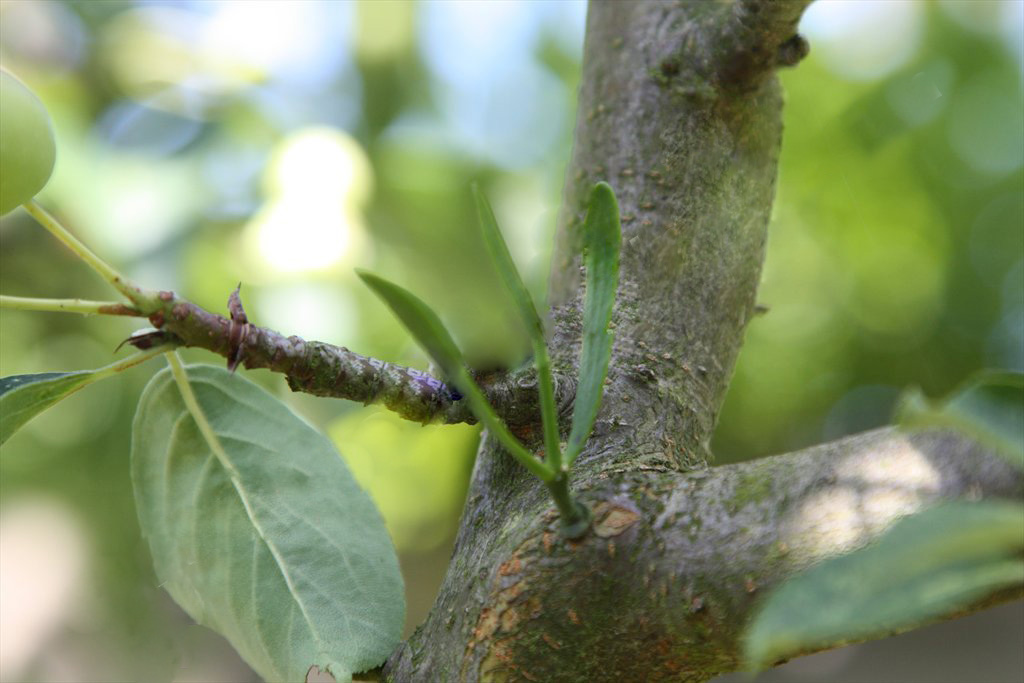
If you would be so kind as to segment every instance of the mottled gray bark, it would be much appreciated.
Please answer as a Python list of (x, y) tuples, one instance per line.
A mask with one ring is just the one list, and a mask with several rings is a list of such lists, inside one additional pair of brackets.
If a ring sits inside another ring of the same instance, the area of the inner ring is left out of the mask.
[[(552, 276), (552, 361), (561, 376), (572, 376), (579, 351), (582, 303), (579, 234), (587, 192), (597, 180), (607, 180), (618, 194), (624, 224), (621, 281), (613, 321), (616, 337), (607, 390), (594, 434), (573, 473), (573, 488), (596, 516), (591, 534), (570, 542), (558, 535), (556, 515), (541, 485), (486, 438), (482, 442), (448, 575), (429, 618), (384, 666), (383, 676), (395, 681), (578, 681), (663, 680), (703, 681), (736, 667), (740, 636), (757, 598), (785, 578), (825, 557), (862, 545), (894, 520), (939, 500), (1024, 495), (1023, 477), (964, 437), (939, 431), (909, 436), (887, 429), (796, 453), (739, 465), (709, 469), (707, 446), (755, 299), (773, 194), (781, 135), (781, 93), (774, 71), (807, 53), (794, 28), (806, 1), (741, 0), (734, 2), (603, 2), (590, 5), (574, 152), (569, 166)], [(540, 426), (534, 421), (516, 429), (521, 437), (539, 446)]]
[[(148, 318), (158, 331), (129, 338), (126, 342), (144, 349), (161, 342), (209, 350), (226, 358), (230, 370), (241, 364), (248, 369), (265, 368), (284, 375), (291, 389), (319, 396), (347, 399), (365, 404), (382, 404), (403, 418), (419, 422), (473, 423), (477, 420), (459, 394), (441, 380), (421, 371), (362, 355), (339, 346), (288, 335), (249, 322), (245, 316), (230, 318), (208, 311), (168, 290), (140, 298), (140, 308), (119, 305), (104, 313)], [(538, 419), (536, 372), (527, 367), (512, 372), (477, 374), (476, 380), (490, 403), (511, 428), (527, 428)], [(575, 390), (575, 378), (558, 374), (554, 377), (557, 406), (563, 412), (570, 408)]]
[[(577, 543), (560, 539), (554, 512), (538, 491), (523, 502), (521, 489), (513, 505), (489, 505), (483, 493), (467, 507), (477, 516), (466, 517), (446, 583), (428, 621), (392, 660), (387, 671), (397, 681), (505, 680), (510, 681), (704, 681), (737, 667), (742, 633), (758, 599), (786, 578), (824, 558), (865, 544), (895, 520), (939, 501), (1024, 494), (1024, 479), (1003, 461), (955, 433), (931, 432), (908, 436), (888, 428), (799, 452), (737, 465), (680, 472), (639, 467), (623, 458), (594, 459), (579, 480), (579, 490), (596, 515), (593, 532)], [(1011, 593), (992, 596), (994, 600), (1018, 597)]]

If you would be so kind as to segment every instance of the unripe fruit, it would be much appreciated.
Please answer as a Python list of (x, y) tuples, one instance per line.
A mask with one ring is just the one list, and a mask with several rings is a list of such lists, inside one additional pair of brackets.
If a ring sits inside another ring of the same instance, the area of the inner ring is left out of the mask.
[(44, 186), (52, 173), (56, 152), (53, 131), (49, 115), (40, 100), (23, 84), (7, 71), (0, 70), (0, 214), (4, 214), (33, 198)]

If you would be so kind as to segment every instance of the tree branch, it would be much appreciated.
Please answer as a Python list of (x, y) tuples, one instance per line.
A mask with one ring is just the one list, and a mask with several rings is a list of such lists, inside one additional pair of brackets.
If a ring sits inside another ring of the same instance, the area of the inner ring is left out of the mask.
[(783, 580), (831, 553), (845, 552), (876, 537), (893, 520), (940, 501), (1024, 495), (1024, 477), (965, 437), (937, 431), (910, 437), (890, 429), (775, 458), (709, 470), (707, 445), (756, 297), (774, 188), (781, 135), (781, 93), (774, 69), (793, 60), (778, 53), (793, 47), (795, 25), (806, 2), (739, 1), (732, 4), (704, 2), (599, 2), (590, 4), (573, 157), (569, 165), (552, 270), (552, 359), (555, 370), (572, 376), (579, 353), (582, 313), (580, 256), (586, 197), (596, 181), (605, 180), (615, 189), (622, 213), (623, 243), (619, 288), (613, 320), (616, 336), (607, 388), (594, 433), (574, 469), (574, 492), (595, 514), (592, 532), (578, 542), (562, 541), (545, 492), (488, 439), (483, 440), (448, 574), (429, 618), (384, 666), (387, 680), (531, 681), (654, 680), (703, 681), (736, 667), (742, 634), (757, 599)]
[[(421, 371), (357, 354), (343, 347), (282, 334), (250, 323), (235, 305), (235, 294), (229, 302), (232, 318), (212, 313), (166, 290), (157, 295), (158, 307), (147, 316), (154, 327), (173, 335), (181, 345), (206, 349), (249, 368), (265, 368), (285, 375), (291, 389), (315, 395), (384, 405), (404, 418), (418, 422), (475, 423), (476, 419), (458, 393), (439, 379)], [(478, 376), (477, 380), (488, 399), (502, 418), (512, 427), (533, 423), (539, 416), (535, 373), (524, 370), (507, 374)], [(575, 383), (556, 375), (556, 396), (563, 413), (571, 404)]]
[(600, 2), (590, 5), (573, 157), (568, 170), (551, 279), (554, 322), (553, 366), (570, 375), (578, 356), (582, 295), (579, 274), (581, 232), (587, 195), (596, 181), (605, 180), (615, 189), (622, 214), (623, 237), (620, 282), (614, 317), (616, 336), (608, 391), (599, 420), (640, 425), (659, 414), (676, 447), (656, 458), (658, 465), (686, 469), (708, 461), (707, 444), (738, 352), (744, 327), (755, 314), (756, 294), (771, 207), (781, 135), (781, 94), (772, 64), (748, 59), (789, 31), (806, 2), (769, 3), (746, 0), (731, 4), (706, 2)]
[[(782, 581), (828, 557), (853, 550), (878, 537), (893, 521), (941, 502), (1024, 496), (1024, 475), (970, 439), (952, 432), (932, 431), (908, 435), (893, 429), (882, 429), (786, 455), (688, 473), (593, 467), (584, 475), (582, 499), (595, 509), (594, 533), (576, 543), (562, 541), (557, 534), (555, 516), (543, 499), (516, 511), (525, 522), (517, 534), (491, 535), (491, 544), (457, 566), (464, 578), (458, 590), (445, 595), (435, 608), (444, 629), (425, 629), (391, 665), (392, 680), (409, 680), (409, 671), (429, 679), (534, 681), (652, 680), (703, 681), (738, 667), (743, 632), (760, 598)], [(995, 593), (967, 611), (1019, 597), (1018, 591)]]

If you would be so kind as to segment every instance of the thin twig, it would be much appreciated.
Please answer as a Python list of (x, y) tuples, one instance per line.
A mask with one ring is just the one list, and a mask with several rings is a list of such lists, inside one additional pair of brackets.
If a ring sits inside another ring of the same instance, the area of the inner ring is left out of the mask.
[(73, 235), (55, 218), (34, 201), (29, 201), (22, 206), (38, 222), (116, 289), (136, 305), (145, 309), (152, 305), (153, 296), (132, 283), (110, 265), (104, 261)]
[(84, 300), (75, 298), (67, 299), (58, 299), (23, 297), (0, 295), (0, 308), (31, 311), (76, 313), (86, 315), (103, 315), (145, 317), (142, 311), (132, 306), (118, 302)]

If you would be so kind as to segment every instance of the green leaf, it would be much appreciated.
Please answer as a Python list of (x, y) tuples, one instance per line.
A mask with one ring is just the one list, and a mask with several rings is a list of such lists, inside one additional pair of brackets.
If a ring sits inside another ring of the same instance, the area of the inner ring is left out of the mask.
[(427, 304), (405, 289), (369, 272), (357, 270), (357, 274), (368, 287), (384, 301), (422, 347), (441, 368), (446, 377), (459, 391), (468, 402), (473, 413), (516, 459), (535, 475), (545, 481), (553, 479), (553, 472), (520, 444), (498, 417), (469, 373), (460, 350), (437, 315)]
[(97, 369), (69, 372), (58, 372), (18, 375), (0, 378), (0, 444), (4, 443), (11, 435), (32, 418), (84, 386), (111, 376), (145, 361), (172, 348), (172, 345), (161, 345)]
[(989, 446), (1019, 469), (1024, 470), (1024, 374), (1007, 372), (985, 371), (974, 376), (944, 400), (930, 401), (917, 389), (907, 392), (901, 400), (897, 413), (898, 423), (907, 427), (947, 426), (966, 432)]
[(571, 464), (580, 453), (592, 430), (601, 402), (614, 336), (609, 326), (611, 321), (618, 281), (621, 234), (618, 205), (613, 190), (605, 183), (598, 183), (594, 188), (589, 199), (588, 212), (584, 223), (585, 261), (587, 274), (583, 337), (579, 379), (566, 458), (566, 463)]
[(512, 299), (528, 332), (533, 347), (535, 363), (538, 373), (538, 386), (545, 440), (545, 447), (549, 457), (548, 461), (554, 470), (559, 467), (561, 459), (553, 381), (543, 325), (533, 300), (520, 275), (498, 226), (491, 207), (480, 189), (474, 184), (472, 189), (477, 208), (482, 233), (485, 245), (508, 293)]
[[(204, 419), (197, 422), (169, 371), (160, 371), (144, 390), (134, 422), (132, 442), (132, 476), (141, 528), (148, 539), (160, 583), (195, 620), (222, 633), (261, 676), (270, 681), (302, 681), (311, 665), (330, 670), (337, 681), (349, 681), (352, 674), (381, 664), (399, 641), (404, 618), (403, 586), (395, 553), (381, 518), (369, 497), (356, 483), (330, 441), (293, 414), (284, 404), (244, 378), (212, 366), (187, 367), (188, 380)], [(201, 432), (209, 422), (208, 438)]]
[(905, 630), (960, 609), (998, 589), (1024, 584), (1024, 563), (1019, 556), (1024, 549), (1024, 504), (1005, 502), (944, 504), (900, 521), (873, 544), (825, 562), (787, 581), (770, 595), (754, 619), (746, 635), (745, 656), (748, 665), (758, 669), (803, 653)]
[(505, 287), (513, 301), (533, 341), (545, 342), (543, 325), (531, 296), (522, 280), (505, 241), (499, 229), (491, 206), (476, 184), (472, 184), (472, 191), (475, 201), (484, 242)]
[(57, 372), (9, 376), (0, 379), (0, 444), (4, 443), (14, 432), (34, 417), (72, 393), (103, 376), (97, 371), (76, 371), (74, 372)]
[(49, 115), (42, 103), (24, 84), (5, 70), (0, 70), (0, 121), (4, 122), (0, 128), (0, 216), (33, 198), (44, 186), (50, 177), (55, 162), (56, 150), (53, 131)]

